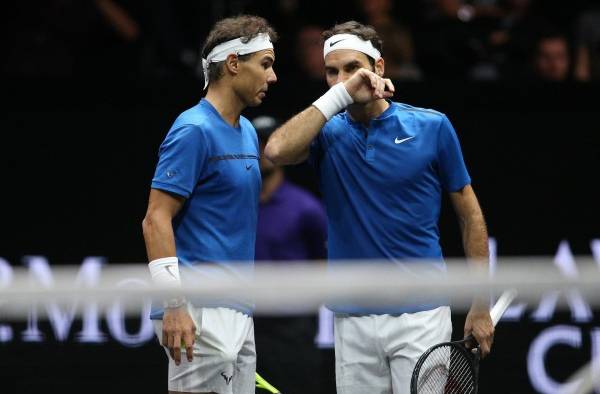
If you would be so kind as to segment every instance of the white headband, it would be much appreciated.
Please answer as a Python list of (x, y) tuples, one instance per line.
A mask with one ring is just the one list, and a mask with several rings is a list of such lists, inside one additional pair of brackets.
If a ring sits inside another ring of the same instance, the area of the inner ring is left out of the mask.
[(334, 50), (345, 49), (355, 50), (365, 54), (376, 60), (381, 59), (381, 53), (372, 45), (371, 41), (366, 41), (355, 35), (351, 34), (336, 34), (325, 41), (323, 53), (325, 59), (326, 55)]
[(230, 54), (241, 55), (245, 55), (267, 49), (273, 49), (273, 45), (270, 39), (269, 34), (265, 33), (259, 33), (258, 35), (246, 43), (242, 43), (242, 38), (237, 38), (220, 44), (214, 47), (204, 60), (204, 57), (202, 60), (202, 64), (205, 82), (203, 90), (208, 86), (209, 81), (208, 68), (210, 63), (225, 61)]

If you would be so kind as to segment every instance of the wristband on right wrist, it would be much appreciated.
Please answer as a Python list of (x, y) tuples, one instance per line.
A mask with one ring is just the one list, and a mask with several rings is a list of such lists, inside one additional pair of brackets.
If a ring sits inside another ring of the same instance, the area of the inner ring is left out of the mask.
[(179, 287), (181, 283), (177, 257), (166, 257), (153, 260), (148, 265), (154, 283), (161, 286), (174, 287)]
[[(173, 288), (180, 288), (181, 283), (177, 257), (167, 257), (154, 260), (148, 264), (153, 281), (156, 285)], [(164, 308), (173, 309), (181, 307), (185, 305), (187, 300), (182, 296), (176, 296), (162, 302)]]
[(346, 89), (344, 83), (340, 82), (332, 87), (323, 95), (312, 104), (314, 106), (323, 114), (327, 121), (336, 114), (354, 102), (354, 101)]

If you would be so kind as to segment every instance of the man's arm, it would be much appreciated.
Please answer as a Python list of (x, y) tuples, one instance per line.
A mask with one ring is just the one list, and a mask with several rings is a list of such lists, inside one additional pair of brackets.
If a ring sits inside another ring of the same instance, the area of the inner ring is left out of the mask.
[(265, 155), (273, 162), (278, 165), (286, 165), (299, 163), (307, 159), (309, 154), (309, 148), (312, 141), (319, 133), (326, 121), (324, 115), (315, 107), (312, 105), (293, 117), (275, 131), (269, 139), (265, 149)]
[(366, 69), (360, 69), (354, 75), (344, 82), (335, 85), (312, 105), (292, 118), (274, 132), (270, 138), (265, 148), (265, 155), (274, 163), (278, 165), (295, 164), (303, 161), (308, 157), (310, 144), (320, 131), (327, 120), (353, 102), (364, 103), (378, 99), (392, 97), (395, 88), (389, 79), (385, 79)]
[(142, 223), (143, 232), (148, 258), (151, 261), (161, 258), (175, 256), (176, 252), (175, 242), (172, 224), (172, 220), (182, 207), (185, 201), (183, 197), (176, 196), (157, 189), (151, 189), (146, 215)]
[[(467, 185), (459, 191), (450, 193), (451, 200), (458, 217), (462, 235), (463, 245), (466, 257), (476, 268), (487, 271), (489, 254), (487, 230), (483, 214), (471, 185)], [(494, 328), (490, 317), (487, 297), (475, 299), (467, 316), (464, 329), (465, 336), (472, 334), (479, 343), (483, 358), (490, 352), (493, 341)]]
[[(184, 204), (185, 199), (156, 189), (151, 189), (147, 212), (142, 224), (147, 253), (149, 261), (176, 256), (176, 251), (172, 220)], [(162, 345), (168, 348), (171, 355), (176, 364), (180, 365), (182, 341), (185, 346), (188, 360), (192, 362), (196, 327), (185, 306), (174, 308), (165, 308), (163, 319), (163, 330)]]
[(478, 202), (477, 198), (471, 185), (467, 185), (459, 191), (450, 193), (450, 197), (459, 221), (462, 235), (463, 245), (466, 257), (473, 260), (482, 265), (482, 268), (487, 269), (487, 263), (489, 256), (487, 228), (484, 219), (483, 214)]

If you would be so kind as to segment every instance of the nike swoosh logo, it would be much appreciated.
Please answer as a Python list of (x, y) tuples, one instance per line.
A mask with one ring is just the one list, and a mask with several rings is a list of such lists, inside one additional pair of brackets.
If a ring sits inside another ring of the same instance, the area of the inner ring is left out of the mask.
[(415, 137), (413, 136), (405, 138), (402, 139), (398, 139), (397, 136), (394, 141), (396, 145), (397, 144), (400, 144), (413, 138)]
[(246, 165), (246, 170), (249, 170), (252, 166), (253, 165)]
[(341, 39), (334, 42), (330, 42), (329, 45), (331, 47), (344, 40), (346, 40), (346, 38), (342, 39)]
[(174, 278), (177, 279), (173, 272), (171, 270), (173, 266), (169, 265), (165, 267), (165, 268), (170, 275)]

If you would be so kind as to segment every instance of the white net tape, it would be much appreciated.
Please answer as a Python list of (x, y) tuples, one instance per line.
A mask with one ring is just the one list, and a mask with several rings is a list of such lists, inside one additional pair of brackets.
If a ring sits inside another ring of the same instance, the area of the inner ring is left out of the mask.
[[(328, 269), (325, 263), (257, 264), (252, 278), (241, 279), (231, 275), (196, 276), (184, 271), (181, 277), (187, 277), (181, 290), (188, 297), (207, 301), (219, 299), (224, 296), (232, 298), (250, 298), (256, 306), (256, 313), (300, 313), (316, 311), (323, 303), (356, 302), (368, 306), (406, 302), (418, 302), (430, 297), (450, 297), (453, 310), (464, 311), (469, 307), (473, 296), (494, 296), (507, 289), (517, 289), (519, 301), (536, 301), (549, 292), (564, 294), (565, 299), (584, 298), (591, 307), (600, 307), (600, 268), (591, 258), (577, 258), (578, 275), (565, 275), (547, 258), (509, 258), (498, 260), (494, 275), (474, 269), (463, 260), (447, 260), (449, 270), (444, 274), (432, 269), (423, 269), (423, 264), (379, 264), (375, 261), (351, 262), (347, 265), (338, 265), (334, 272)], [(54, 266), (51, 277), (41, 278), (30, 270), (14, 269), (9, 277), (0, 277), (0, 317), (25, 318), (31, 304), (84, 305), (92, 303), (100, 308), (107, 308), (119, 301), (126, 313), (139, 314), (141, 306), (148, 299), (161, 299), (173, 296), (173, 290), (152, 285), (146, 264), (116, 265), (103, 265), (100, 275), (92, 279), (81, 275), (78, 267)]]

